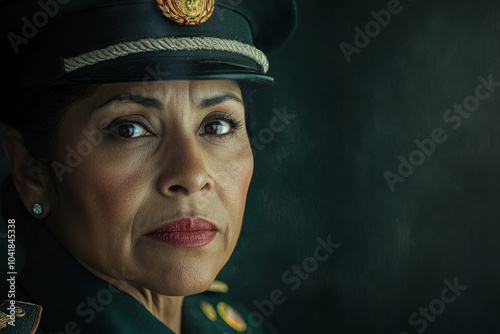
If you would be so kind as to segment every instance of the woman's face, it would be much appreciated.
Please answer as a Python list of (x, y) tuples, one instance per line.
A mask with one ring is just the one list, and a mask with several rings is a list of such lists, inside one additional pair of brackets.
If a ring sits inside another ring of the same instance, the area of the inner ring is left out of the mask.
[[(88, 97), (72, 105), (62, 120), (57, 141), (55, 161), (69, 168), (58, 169), (61, 182), (56, 182), (57, 198), (52, 199), (49, 228), (77, 260), (92, 270), (109, 277), (116, 271), (133, 278), (131, 283), (165, 295), (186, 295), (203, 291), (210, 285), (233, 251), (241, 228), (247, 192), (253, 171), (253, 157), (245, 126), (245, 117), (240, 88), (236, 82), (227, 80), (207, 81), (172, 81), (148, 83), (126, 83), (101, 85)], [(185, 220), (157, 230), (167, 223), (184, 218)], [(196, 224), (197, 219), (206, 220)]]

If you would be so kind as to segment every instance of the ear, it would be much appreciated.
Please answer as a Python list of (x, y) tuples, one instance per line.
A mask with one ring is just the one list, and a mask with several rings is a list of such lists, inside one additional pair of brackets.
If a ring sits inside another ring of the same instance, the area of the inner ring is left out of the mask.
[[(48, 186), (50, 185), (49, 175), (44, 170), (43, 166), (28, 153), (25, 147), (23, 138), (19, 131), (12, 128), (8, 128), (3, 135), (3, 148), (9, 162), (14, 183), (20, 197), (24, 205), (30, 214), (36, 218), (45, 218), (50, 211), (49, 192)], [(36, 215), (33, 211), (34, 203), (39, 203), (43, 210), (42, 214)]]

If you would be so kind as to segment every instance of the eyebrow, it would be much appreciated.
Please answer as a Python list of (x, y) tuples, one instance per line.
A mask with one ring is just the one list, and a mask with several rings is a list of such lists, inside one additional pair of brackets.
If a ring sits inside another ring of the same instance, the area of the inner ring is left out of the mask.
[(217, 96), (209, 98), (203, 99), (200, 103), (198, 107), (201, 109), (203, 109), (211, 107), (225, 102), (229, 100), (235, 101), (240, 103), (244, 106), (244, 103), (241, 98), (240, 99), (237, 95), (230, 93), (224, 93), (224, 94)]
[(89, 114), (90, 114), (97, 110), (107, 106), (114, 102), (134, 103), (142, 106), (147, 108), (151, 108), (159, 110), (163, 110), (164, 106), (162, 102), (156, 99), (140, 95), (124, 93), (120, 93), (122, 94), (117, 94), (111, 97), (104, 102), (97, 105), (90, 110)]
[[(143, 107), (155, 109), (160, 111), (164, 109), (164, 104), (160, 100), (153, 98), (140, 95), (124, 93), (114, 95), (105, 101), (95, 106), (89, 110), (89, 116), (95, 111), (105, 107), (115, 102), (134, 103), (143, 106)], [(244, 101), (236, 95), (232, 93), (225, 93), (217, 96), (204, 99), (199, 103), (198, 108), (204, 109), (223, 103), (227, 101), (235, 101), (241, 103), (244, 107)]]

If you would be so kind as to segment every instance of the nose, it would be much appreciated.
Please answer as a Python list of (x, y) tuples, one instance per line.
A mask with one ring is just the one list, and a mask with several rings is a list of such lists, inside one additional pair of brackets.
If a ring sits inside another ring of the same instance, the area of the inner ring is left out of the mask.
[(196, 139), (180, 139), (173, 142), (169, 143), (163, 164), (163, 168), (159, 183), (159, 190), (161, 194), (168, 197), (177, 196), (189, 196), (197, 193), (204, 195), (212, 189), (214, 184), (213, 180), (209, 173), (207, 166), (208, 162), (208, 156)]

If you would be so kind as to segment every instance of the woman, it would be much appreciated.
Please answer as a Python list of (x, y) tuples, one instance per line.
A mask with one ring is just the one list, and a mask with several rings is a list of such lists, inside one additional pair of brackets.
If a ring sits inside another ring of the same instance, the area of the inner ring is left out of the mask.
[[(10, 284), (5, 294), (14, 293), (0, 308), (4, 316), (4, 331), (52, 333), (157, 333), (264, 332), (272, 329), (261, 319), (248, 324), (249, 314), (244, 308), (234, 307), (219, 294), (226, 287), (213, 281), (234, 250), (242, 222), (246, 196), (253, 169), (253, 159), (247, 131), (248, 95), (255, 88), (272, 84), (274, 79), (266, 75), (268, 64), (265, 52), (282, 43), (292, 32), (295, 20), (294, 1), (263, 2), (214, 1), (92, 0), (80, 1), (53, 0), (22, 3), (10, 1), (2, 3), (3, 27), (8, 41), (2, 51), (11, 56), (5, 97), (15, 104), (1, 116), (11, 127), (4, 133), (3, 146), (9, 161), (12, 176), (3, 187), (2, 202), (5, 219), (9, 219), (9, 235), (15, 235), (16, 256), (26, 255), (26, 263), (14, 263), (8, 278), (16, 282), (13, 293)], [(31, 218), (20, 216), (19, 206), (30, 212)]]

